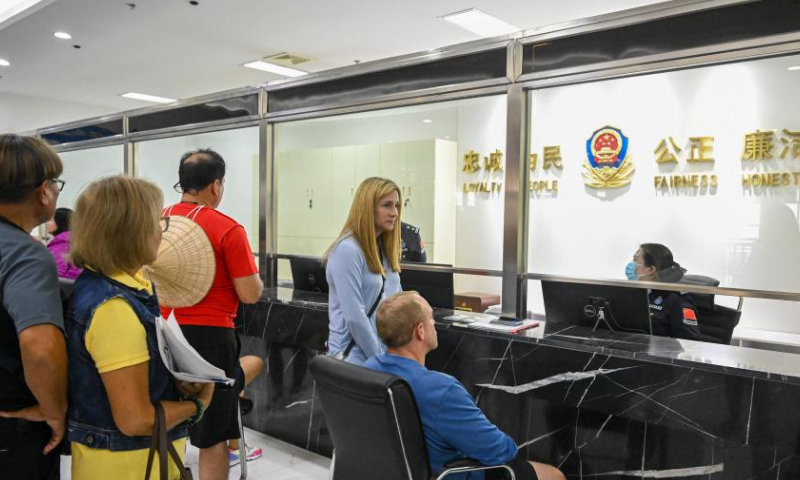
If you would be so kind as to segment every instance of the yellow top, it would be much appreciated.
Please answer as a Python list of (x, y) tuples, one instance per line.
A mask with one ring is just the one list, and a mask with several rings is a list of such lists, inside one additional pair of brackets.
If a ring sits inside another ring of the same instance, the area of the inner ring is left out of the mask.
[[(102, 374), (146, 362), (150, 359), (147, 344), (145, 330), (134, 311), (124, 299), (114, 298), (107, 301), (97, 308), (90, 326), (85, 335), (85, 346), (92, 357), (98, 370)], [(147, 463), (148, 449), (128, 451), (113, 451), (93, 448), (76, 442), (71, 442), (72, 452), (72, 480), (91, 480), (103, 478), (113, 478), (117, 480), (140, 480), (144, 477)], [(131, 288), (153, 291), (151, 283), (138, 273), (133, 277), (125, 273), (117, 273), (109, 277)], [(172, 442), (183, 459), (186, 443), (185, 438)], [(176, 466), (170, 461), (168, 478), (177, 480), (180, 476)], [(153, 467), (153, 479), (158, 477), (158, 460), (157, 455)]]

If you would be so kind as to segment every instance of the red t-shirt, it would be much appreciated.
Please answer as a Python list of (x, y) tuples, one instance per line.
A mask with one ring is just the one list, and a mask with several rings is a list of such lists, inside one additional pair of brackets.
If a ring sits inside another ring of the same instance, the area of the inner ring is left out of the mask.
[[(191, 307), (175, 309), (175, 318), (180, 325), (195, 325), (234, 328), (234, 319), (237, 312), (239, 300), (233, 284), (233, 279), (250, 276), (258, 272), (245, 230), (236, 221), (212, 208), (204, 207), (196, 211), (198, 204), (181, 202), (163, 210), (162, 215), (191, 217), (206, 233), (214, 250), (216, 265), (215, 278), (209, 291), (202, 301)], [(162, 308), (162, 317), (167, 318), (172, 309)]]

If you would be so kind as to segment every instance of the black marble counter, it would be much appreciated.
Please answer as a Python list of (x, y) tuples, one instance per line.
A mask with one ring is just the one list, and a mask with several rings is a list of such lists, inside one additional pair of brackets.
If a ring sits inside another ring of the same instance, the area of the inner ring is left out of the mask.
[[(428, 355), (427, 367), (453, 375), (465, 384), (492, 421), (511, 434), (530, 459), (559, 465), (568, 477), (640, 478), (777, 479), (800, 477), (800, 414), (796, 413), (795, 399), (800, 398), (800, 359), (797, 355), (634, 334), (614, 333), (602, 330), (593, 336), (588, 328), (544, 324), (519, 334), (494, 333), (440, 321), (451, 312), (436, 310), (439, 348)], [(319, 453), (330, 454), (331, 444), (306, 365), (312, 356), (324, 352), (327, 338), (327, 295), (280, 288), (267, 290), (261, 302), (241, 309), (237, 324), (243, 344), (243, 354), (257, 354), (267, 359), (267, 371), (248, 388), (247, 396), (254, 399), (257, 408), (244, 421), (250, 427)]]

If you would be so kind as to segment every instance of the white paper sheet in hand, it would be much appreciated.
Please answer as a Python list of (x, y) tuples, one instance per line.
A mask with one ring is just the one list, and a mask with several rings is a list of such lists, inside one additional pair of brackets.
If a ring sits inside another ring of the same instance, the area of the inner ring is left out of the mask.
[(157, 337), (160, 355), (170, 373), (179, 381), (208, 383), (209, 382), (220, 383), (230, 385), (234, 385), (234, 380), (226, 377), (223, 370), (214, 366), (201, 357), (199, 353), (190, 345), (184, 336), (172, 313), (167, 320), (157, 319)]

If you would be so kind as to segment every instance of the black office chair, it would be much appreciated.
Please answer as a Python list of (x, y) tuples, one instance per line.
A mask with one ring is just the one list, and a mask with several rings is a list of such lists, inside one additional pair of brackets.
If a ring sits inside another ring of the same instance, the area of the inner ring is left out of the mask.
[[(689, 293), (694, 302), (699, 316), (699, 329), (704, 341), (722, 344), (730, 344), (734, 328), (738, 325), (741, 316), (742, 298), (736, 309), (714, 304), (714, 294)], [(719, 285), (720, 281), (711, 277), (699, 275), (685, 275), (680, 283), (695, 285), (711, 286), (715, 287)]]
[(310, 369), (334, 446), (333, 480), (367, 479), (372, 478), (384, 480), (425, 480), (442, 479), (454, 473), (494, 469), (506, 469), (509, 479), (516, 480), (510, 465), (485, 466), (472, 459), (457, 460), (446, 465), (446, 470), (438, 475), (431, 475), (424, 434), (413, 393), (407, 382), (398, 377), (343, 362), (327, 356), (319, 355), (310, 362)]

